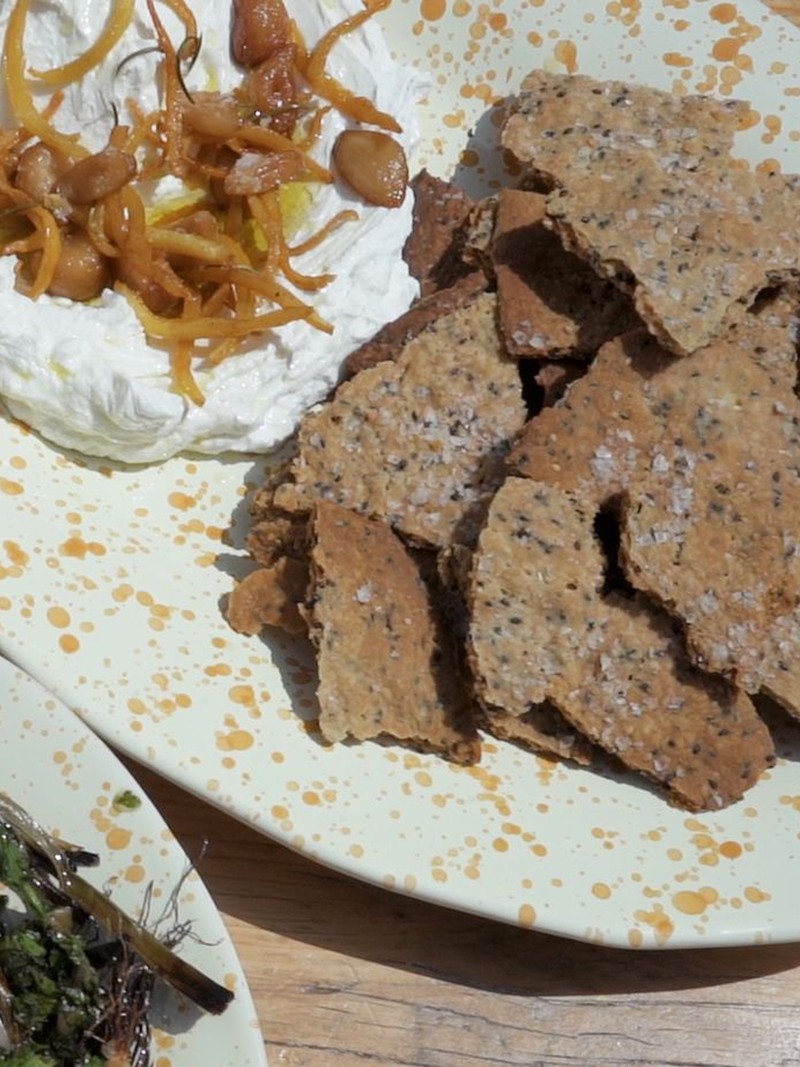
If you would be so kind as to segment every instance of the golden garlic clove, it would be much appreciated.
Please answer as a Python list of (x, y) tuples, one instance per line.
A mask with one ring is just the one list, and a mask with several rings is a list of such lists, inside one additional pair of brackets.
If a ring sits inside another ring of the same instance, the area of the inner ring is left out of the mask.
[(407, 160), (402, 146), (393, 138), (384, 132), (359, 129), (343, 131), (337, 139), (333, 151), (333, 163), (341, 179), (355, 192), (372, 205), (393, 208), (399, 207), (404, 201), (409, 178)]

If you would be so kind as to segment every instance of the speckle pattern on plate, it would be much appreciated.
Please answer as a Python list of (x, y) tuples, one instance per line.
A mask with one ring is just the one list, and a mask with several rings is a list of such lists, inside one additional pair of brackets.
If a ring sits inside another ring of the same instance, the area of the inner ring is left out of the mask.
[[(487, 743), (482, 765), (468, 770), (378, 744), (324, 746), (314, 730), (314, 668), (306, 646), (278, 635), (265, 641), (241, 637), (228, 630), (218, 608), (244, 553), (221, 544), (222, 532), (234, 519), (234, 543), (242, 541), (245, 486), (260, 482), (265, 464), (248, 457), (203, 461), (183, 457), (146, 470), (105, 466), (62, 455), (10, 420), (0, 424), (0, 647), (52, 688), (99, 732), (132, 755), (295, 849), (377, 885), (521, 925), (608, 944), (653, 948), (800, 939), (795, 886), (800, 874), (800, 731), (780, 740), (781, 762), (742, 802), (719, 814), (698, 817), (673, 809), (646, 786), (609, 769), (598, 772), (551, 764), (502, 743)], [(423, 162), (440, 175), (454, 170), (476, 189), (498, 177), (491, 150), (498, 111), (486, 109), (535, 65), (747, 97), (754, 117), (738, 145), (755, 162), (774, 157), (787, 170), (800, 169), (798, 31), (759, 3), (711, 3), (706, 0), (526, 0), (396, 0), (383, 19), (394, 51), (432, 70), (435, 86), (423, 116)]]
[[(10, 663), (0, 657), (0, 713), (4, 738), (0, 750), (0, 788), (24, 808), (48, 831), (99, 854), (100, 864), (81, 872), (135, 917), (140, 917), (149, 885), (152, 892), (146, 921), (163, 934), (175, 923), (175, 915), (190, 924), (196, 939), (188, 938), (179, 951), (207, 974), (234, 991), (235, 998), (220, 1017), (200, 1014), (184, 999), (167, 994), (156, 998), (153, 1011), (153, 1061), (160, 1067), (195, 1067), (204, 1063), (218, 1067), (267, 1067), (263, 1044), (246, 981), (219, 914), (195, 870), (188, 874), (189, 862), (161, 817), (124, 766), (102, 742), (47, 690)], [(177, 912), (173, 911), (173, 896), (178, 889)]]

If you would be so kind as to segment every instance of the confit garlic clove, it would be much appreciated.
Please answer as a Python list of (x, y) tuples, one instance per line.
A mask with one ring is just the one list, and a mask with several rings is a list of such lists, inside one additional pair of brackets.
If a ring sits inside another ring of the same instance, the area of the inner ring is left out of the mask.
[(234, 0), (231, 31), (231, 50), (236, 62), (246, 67), (256, 67), (291, 42), (290, 20), (282, 0)]
[(59, 179), (56, 188), (74, 206), (89, 205), (122, 188), (134, 179), (137, 172), (137, 164), (134, 156), (113, 146), (109, 146), (100, 152), (82, 159), (69, 168)]
[(403, 204), (409, 179), (407, 160), (402, 146), (388, 134), (378, 131), (356, 129), (343, 131), (337, 139), (333, 151), (333, 163), (341, 179), (368, 203), (376, 206), (395, 208)]
[(62, 157), (47, 145), (38, 141), (24, 149), (20, 155), (14, 177), (14, 186), (29, 196), (32, 202), (40, 204), (51, 191), (67, 165)]
[(186, 101), (182, 107), (183, 121), (193, 132), (223, 141), (235, 137), (241, 127), (243, 120), (240, 106), (233, 97), (216, 94), (196, 94), (194, 101)]
[(277, 51), (265, 61), (247, 72), (240, 86), (233, 92), (241, 104), (269, 122), (269, 127), (288, 137), (292, 135), (302, 111), (301, 95), (298, 90), (297, 81), (298, 47), (293, 43)]
[(238, 158), (225, 178), (223, 184), (224, 192), (230, 196), (257, 196), (275, 189), (284, 184), (301, 179), (304, 173), (304, 161), (300, 152), (288, 151), (268, 153), (247, 152)]
[[(52, 296), (64, 297), (74, 301), (83, 302), (97, 298), (111, 282), (111, 273), (108, 261), (96, 248), (88, 236), (80, 231), (63, 234), (61, 241), (61, 250), (52, 280), (46, 291)], [(23, 274), (33, 278), (37, 273), (42, 256), (41, 250), (30, 254)]]

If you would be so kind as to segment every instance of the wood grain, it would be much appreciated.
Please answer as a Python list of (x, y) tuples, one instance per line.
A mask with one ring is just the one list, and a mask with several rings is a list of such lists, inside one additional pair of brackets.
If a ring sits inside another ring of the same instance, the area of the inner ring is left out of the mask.
[(800, 1064), (800, 945), (753, 948), (634, 953), (561, 940), (433, 906), (353, 881), (302, 858), (148, 772), (128, 763), (191, 857), (198, 857), (206, 844), (199, 871), (223, 914), (251, 986), (272, 1067), (507, 1067), (787, 1067)]

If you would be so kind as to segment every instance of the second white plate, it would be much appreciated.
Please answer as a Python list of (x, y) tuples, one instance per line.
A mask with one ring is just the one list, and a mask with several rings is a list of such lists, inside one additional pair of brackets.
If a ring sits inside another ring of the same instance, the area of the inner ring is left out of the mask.
[[(178, 920), (189, 924), (192, 934), (178, 950), (205, 974), (234, 991), (234, 999), (220, 1017), (201, 1014), (181, 998), (168, 995), (153, 1013), (153, 1061), (161, 1067), (268, 1067), (259, 1028), (245, 978), (222, 921), (206, 889), (195, 872), (189, 873), (189, 862), (152, 804), (114, 754), (71, 713), (38, 683), (0, 657), (0, 715), (3, 727), (3, 743), (0, 747), (0, 789), (28, 811), (46, 830), (99, 855), (99, 866), (85, 870), (84, 877), (110, 892), (113, 900), (137, 918), (149, 895), (149, 924), (164, 914), (161, 936)], [(114, 803), (126, 793), (125, 804)]]

